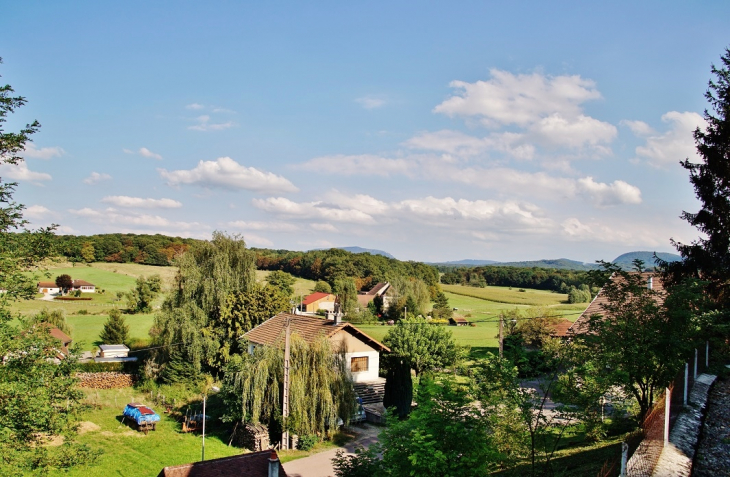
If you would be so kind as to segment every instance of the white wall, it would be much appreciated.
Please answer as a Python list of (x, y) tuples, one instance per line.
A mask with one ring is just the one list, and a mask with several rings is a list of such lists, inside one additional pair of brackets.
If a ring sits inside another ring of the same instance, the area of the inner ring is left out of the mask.
[(379, 378), (379, 352), (372, 350), (374, 351), (365, 351), (346, 353), (347, 365), (348, 372), (350, 370), (351, 358), (356, 357), (362, 357), (366, 356), (369, 358), (368, 363), (368, 371), (349, 373), (355, 383), (374, 381)]

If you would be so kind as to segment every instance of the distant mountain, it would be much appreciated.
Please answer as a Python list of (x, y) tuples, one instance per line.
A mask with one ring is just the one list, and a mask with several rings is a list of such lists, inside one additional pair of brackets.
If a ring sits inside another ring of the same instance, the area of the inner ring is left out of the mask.
[[(633, 261), (637, 259), (642, 260), (647, 268), (651, 268), (655, 266), (655, 260), (654, 256), (655, 252), (643, 251), (637, 251), (623, 254), (613, 260), (614, 263), (625, 269), (633, 269)], [(656, 252), (657, 257), (668, 262), (681, 261), (681, 256), (676, 254)]]
[(464, 259), (465, 260), (443, 262), (435, 263), (428, 263), (431, 265), (461, 266), (476, 266), (489, 265), (499, 263), (492, 260), (482, 260), (468, 259)]
[(379, 255), (384, 256), (388, 258), (395, 259), (394, 256), (384, 251), (375, 249), (368, 249), (357, 246), (351, 246), (349, 247), (332, 247), (339, 249), (347, 251), (355, 254), (362, 253), (369, 253), (373, 255)]
[(492, 264), (495, 266), (508, 266), (526, 268), (538, 267), (539, 268), (559, 269), (572, 270), (589, 270), (596, 269), (598, 265), (581, 262), (563, 258), (559, 259), (548, 259), (533, 261), (509, 262), (501, 262)]

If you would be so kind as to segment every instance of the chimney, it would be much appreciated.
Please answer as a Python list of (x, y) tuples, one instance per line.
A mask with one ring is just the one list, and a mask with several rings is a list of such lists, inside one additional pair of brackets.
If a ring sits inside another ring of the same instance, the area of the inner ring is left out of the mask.
[(651, 276), (649, 276), (647, 282), (647, 288), (650, 290), (654, 289), (653, 288), (653, 277)]
[(331, 321), (335, 320), (335, 319), (336, 314), (335, 313), (331, 311), (327, 311), (326, 315), (326, 319)]
[(340, 312), (338, 312), (334, 314), (334, 325), (338, 325), (341, 323), (342, 313)]
[(276, 451), (272, 448), (269, 460), (268, 471), (268, 477), (279, 477), (279, 460)]

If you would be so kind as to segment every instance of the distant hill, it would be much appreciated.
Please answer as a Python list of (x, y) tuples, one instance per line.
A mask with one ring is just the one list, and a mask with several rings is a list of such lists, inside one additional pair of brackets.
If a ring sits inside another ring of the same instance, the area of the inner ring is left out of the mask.
[[(379, 255), (384, 256), (388, 258), (395, 259), (394, 256), (384, 251), (375, 249), (368, 249), (357, 246), (351, 246), (349, 247), (332, 247), (339, 249), (347, 251), (355, 254), (362, 253), (369, 253), (373, 255)], [(322, 250), (321, 248), (316, 250)]]
[(575, 270), (584, 270), (584, 271), (596, 269), (598, 265), (581, 262), (563, 258), (558, 259), (548, 259), (533, 261), (509, 262), (500, 262), (492, 264), (495, 266), (506, 266), (526, 268), (533, 268), (533, 267), (554, 269)]
[[(625, 269), (629, 269), (633, 268), (633, 261), (637, 259), (642, 260), (647, 268), (651, 268), (655, 266), (654, 252), (646, 251), (637, 251), (623, 254), (613, 260), (614, 263)], [(681, 256), (676, 254), (656, 252), (657, 257), (668, 262), (681, 261)]]
[(433, 263), (426, 263), (432, 265), (459, 266), (463, 266), (467, 267), (476, 266), (489, 265), (499, 263), (492, 260), (490, 260), (463, 259), (465, 260), (443, 262)]

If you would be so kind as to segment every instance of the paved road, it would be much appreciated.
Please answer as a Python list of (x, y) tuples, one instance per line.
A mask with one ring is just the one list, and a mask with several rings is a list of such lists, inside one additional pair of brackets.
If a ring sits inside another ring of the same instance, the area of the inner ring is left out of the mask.
[(336, 452), (341, 449), (348, 453), (353, 453), (355, 448), (358, 446), (368, 447), (377, 441), (378, 435), (381, 429), (375, 426), (369, 424), (354, 427), (357, 437), (341, 448), (333, 449), (301, 459), (291, 461), (283, 465), (286, 472), (289, 477), (334, 477), (334, 472), (331, 461), (335, 456)]

